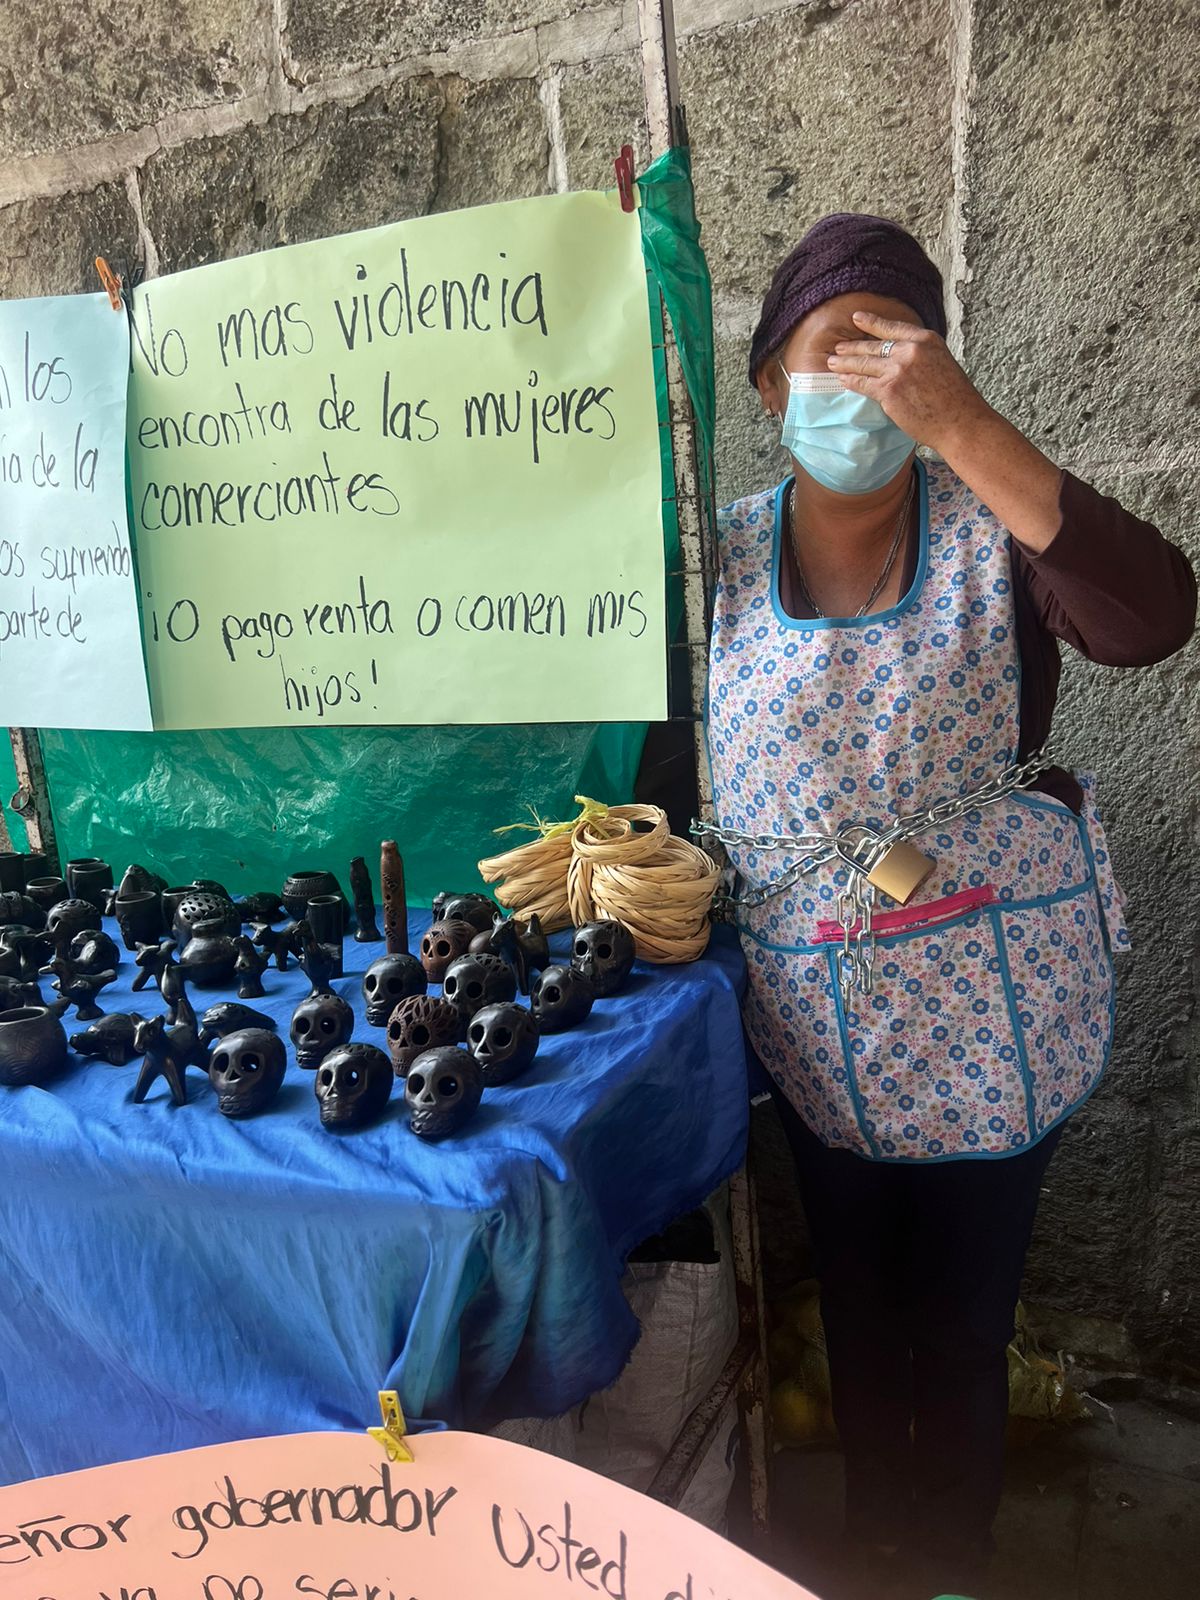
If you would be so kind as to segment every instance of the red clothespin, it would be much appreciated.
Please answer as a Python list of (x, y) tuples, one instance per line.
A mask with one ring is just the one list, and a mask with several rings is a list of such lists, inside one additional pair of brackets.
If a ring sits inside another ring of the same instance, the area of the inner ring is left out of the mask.
[(634, 153), (631, 145), (627, 144), (622, 147), (620, 154), (614, 162), (618, 190), (623, 211), (630, 212), (635, 211), (634, 186)]
[(112, 310), (119, 311), (124, 309), (122, 294), (122, 277), (111, 269), (105, 258), (98, 256), (95, 260), (95, 266), (103, 288), (107, 292)]

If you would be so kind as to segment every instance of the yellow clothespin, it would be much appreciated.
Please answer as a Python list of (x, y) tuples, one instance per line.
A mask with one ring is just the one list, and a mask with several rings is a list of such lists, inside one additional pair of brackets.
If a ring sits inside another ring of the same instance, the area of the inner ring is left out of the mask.
[(406, 1441), (406, 1425), (397, 1391), (380, 1391), (378, 1395), (383, 1423), (382, 1427), (369, 1427), (366, 1432), (383, 1447), (389, 1459), (394, 1462), (414, 1462), (414, 1456)]
[(95, 266), (102, 285), (109, 297), (110, 304), (114, 310), (119, 311), (123, 309), (122, 289), (122, 278), (112, 270), (105, 258), (98, 256), (95, 260)]

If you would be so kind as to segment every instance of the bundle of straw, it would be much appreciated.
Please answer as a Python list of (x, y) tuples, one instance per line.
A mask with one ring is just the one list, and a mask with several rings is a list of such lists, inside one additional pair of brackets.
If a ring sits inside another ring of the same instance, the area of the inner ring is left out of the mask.
[(608, 807), (580, 796), (581, 814), (571, 822), (550, 824), (534, 819), (539, 839), (478, 864), (480, 872), (501, 904), (525, 917), (536, 912), (549, 932), (599, 919), (616, 919), (632, 932), (639, 958), (653, 963), (670, 964), (694, 960), (707, 948), (711, 904), (721, 874), (712, 859), (693, 844), (670, 833), (665, 813), (658, 807), (639, 805)]

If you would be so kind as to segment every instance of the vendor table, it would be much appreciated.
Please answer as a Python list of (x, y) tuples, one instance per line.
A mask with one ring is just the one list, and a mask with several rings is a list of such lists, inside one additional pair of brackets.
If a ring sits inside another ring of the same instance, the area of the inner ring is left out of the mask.
[[(614, 1380), (638, 1333), (618, 1283), (627, 1251), (705, 1197), (741, 1163), (747, 1134), (747, 1085), (738, 1003), (743, 958), (719, 929), (706, 958), (685, 967), (637, 967), (625, 991), (597, 1004), (581, 1028), (546, 1038), (527, 1077), (486, 1093), (478, 1115), (455, 1140), (427, 1146), (409, 1133), (399, 1092), (381, 1123), (356, 1135), (334, 1136), (320, 1127), (311, 1074), (290, 1063), (281, 1095), (265, 1115), (240, 1123), (221, 1117), (204, 1075), (189, 1069), (190, 1104), (175, 1108), (161, 1079), (141, 1107), (128, 1100), (140, 1063), (120, 1068), (70, 1057), (68, 1072), (46, 1088), (0, 1089), (0, 1482), (255, 1435), (362, 1427), (377, 1418), (376, 1390), (397, 1387), (410, 1418), (482, 1426), (515, 1416), (555, 1416)], [(360, 975), (384, 947), (345, 942), (346, 976), (332, 986), (356, 1007), (356, 1038), (386, 1043), (362, 1018)], [(249, 1002), (286, 1026), (308, 980), (268, 970), (266, 998)], [(118, 982), (100, 997), (106, 1011), (160, 1011), (156, 991), (130, 992), (135, 969), (126, 957)], [(231, 991), (191, 990), (197, 1012)], [(416, 941), (429, 918), (411, 919)]]

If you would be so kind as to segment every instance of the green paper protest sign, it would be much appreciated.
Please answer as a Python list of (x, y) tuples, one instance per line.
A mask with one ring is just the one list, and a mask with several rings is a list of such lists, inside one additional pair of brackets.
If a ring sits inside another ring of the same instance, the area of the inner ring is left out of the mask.
[(646, 283), (637, 218), (612, 196), (580, 192), (432, 216), (192, 270), (144, 285), (134, 293), (128, 443), (146, 652), (155, 723), (158, 728), (651, 720), (665, 715), (664, 572), (659, 448)]

